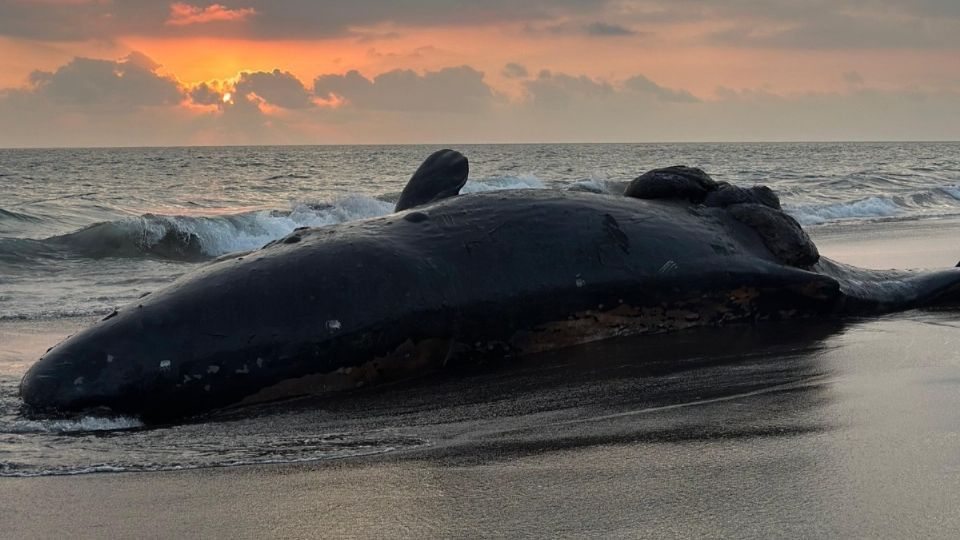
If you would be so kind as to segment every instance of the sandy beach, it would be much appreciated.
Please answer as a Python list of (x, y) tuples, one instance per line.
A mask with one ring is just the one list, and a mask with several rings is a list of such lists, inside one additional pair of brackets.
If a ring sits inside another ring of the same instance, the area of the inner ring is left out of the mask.
[[(931, 311), (827, 324), (793, 323), (588, 346), (516, 371), (472, 373), (375, 392), (331, 406), (331, 428), (354, 424), (390, 427), (429, 439), (428, 446), (376, 456), (300, 463), (175, 471), (0, 479), (0, 518), (4, 537), (78, 537), (356, 538), (489, 537), (909, 537), (950, 538), (960, 535), (960, 321), (956, 311)], [(815, 229), (812, 235), (824, 256), (875, 268), (954, 266), (960, 256), (960, 222), (927, 221), (910, 224), (880, 223)], [(37, 354), (86, 321), (71, 320), (43, 326), (12, 321), (0, 325), (3, 361), (29, 363)], [(659, 362), (641, 369), (628, 363), (647, 346)], [(411, 402), (451, 399), (454, 405), (418, 408)], [(513, 373), (515, 387), (503, 383)], [(597, 358), (595, 368), (582, 367)]]

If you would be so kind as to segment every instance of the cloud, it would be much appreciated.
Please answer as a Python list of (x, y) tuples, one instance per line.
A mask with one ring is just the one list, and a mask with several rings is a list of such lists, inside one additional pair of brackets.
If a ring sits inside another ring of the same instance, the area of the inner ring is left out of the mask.
[(511, 62), (505, 65), (502, 71), (503, 76), (509, 79), (518, 79), (527, 78), (529, 75), (527, 68), (520, 64)]
[(328, 100), (337, 98), (345, 101), (347, 105), (356, 109), (406, 111), (430, 111), (463, 112), (483, 110), (489, 106), (494, 97), (493, 90), (483, 81), (484, 74), (468, 66), (461, 66), (426, 72), (421, 75), (411, 70), (393, 70), (368, 79), (355, 70), (342, 75), (331, 74), (318, 76), (314, 82), (314, 92), (318, 97)]
[(693, 103), (701, 101), (686, 90), (679, 90), (667, 88), (659, 85), (643, 75), (637, 75), (624, 81), (624, 88), (631, 91), (650, 95), (661, 101), (689, 103)]
[(577, 104), (592, 103), (603, 103), (615, 106), (647, 105), (658, 102), (679, 103), (696, 103), (701, 101), (688, 91), (668, 88), (658, 84), (643, 75), (637, 75), (620, 82), (610, 82), (585, 76), (578, 76), (544, 70), (537, 77), (525, 83), (526, 89), (533, 104), (539, 107), (552, 108), (568, 108)]
[(181, 26), (214, 22), (243, 22), (258, 12), (253, 8), (246, 8), (230, 9), (221, 4), (214, 4), (204, 7), (195, 6), (181, 2), (176, 2), (170, 5), (170, 16), (164, 24), (176, 26)]
[(171, 105), (179, 103), (185, 96), (175, 79), (156, 73), (158, 65), (143, 54), (135, 52), (118, 61), (101, 60), (86, 58), (76, 58), (53, 72), (35, 71), (30, 75), (30, 87), (27, 93), (40, 100), (53, 104), (120, 109), (134, 107)]
[(863, 85), (865, 81), (860, 73), (854, 70), (843, 72), (842, 77), (845, 82), (850, 85), (857, 86)]
[(591, 36), (604, 37), (615, 37), (635, 35), (637, 32), (623, 26), (601, 22), (595, 22), (582, 26), (585, 33)]
[(216, 23), (245, 21), (243, 36), (254, 39), (319, 39), (352, 35), (355, 28), (391, 24), (408, 27), (466, 26), (548, 20), (600, 10), (616, 0), (439, 0), (357, 0), (335, 3), (312, 0), (247, 0), (239, 7), (215, 3), (204, 7), (180, 1), (171, 5), (153, 0), (52, 2), (33, 2), (26, 0), (0, 0), (0, 35), (48, 41), (111, 39), (119, 36), (214, 35), (237, 35), (235, 30)]
[(189, 91), (189, 97), (194, 104), (201, 105), (220, 105), (223, 101), (223, 93), (204, 81)]
[(656, 15), (662, 22), (677, 23), (704, 22), (722, 28), (702, 36), (703, 42), (749, 48), (843, 49), (960, 48), (960, 3), (952, 0), (919, 0), (908, 2), (893, 0), (807, 0), (803, 2), (792, 0), (727, 0), (723, 2), (711, 2), (707, 0), (688, 0), (670, 3), (663, 0), (642, 3), (656, 5)]
[[(545, 70), (531, 77), (518, 63), (510, 72), (518, 77), (508, 85), (523, 89), (523, 94), (510, 100), (485, 81), (483, 72), (467, 65), (430, 71), (393, 70), (369, 78), (356, 71), (318, 76), (310, 88), (284, 70), (245, 72), (232, 81), (209, 81), (186, 89), (145, 55), (135, 53), (118, 60), (76, 58), (53, 71), (35, 71), (25, 88), (0, 90), (0, 146), (78, 146), (219, 144), (489, 142), (804, 140), (960, 139), (960, 93), (954, 91), (878, 90), (848, 71), (846, 91), (784, 94), (753, 88), (720, 88), (711, 96), (699, 98), (687, 90), (665, 86), (640, 73), (625, 79), (609, 79)], [(232, 90), (234, 99), (224, 102), (222, 96)], [(331, 101), (331, 106), (315, 106), (318, 100)]]
[(257, 95), (269, 104), (289, 109), (307, 108), (313, 105), (310, 93), (296, 77), (290, 73), (276, 69), (271, 72), (245, 72), (241, 74), (239, 79), (235, 86), (235, 93), (240, 96), (246, 96), (251, 93)]
[(361, 41), (376, 41), (411, 35), (410, 29), (445, 27), (487, 27), (493, 25), (528, 25), (531, 33), (546, 36), (561, 34), (609, 37), (656, 34), (673, 40), (681, 29), (684, 40), (692, 43), (750, 48), (851, 49), (890, 49), (895, 48), (960, 49), (960, 2), (953, 0), (803, 0), (765, 0), (523, 0), (354, 0), (336, 3), (307, 0), (238, 0), (207, 4), (188, 1), (123, 0), (57, 1), (0, 0), (0, 36), (46, 41), (118, 40), (123, 37), (207, 36), (270, 40), (307, 40), (354, 36)]
[(525, 87), (534, 106), (559, 109), (568, 107), (574, 102), (601, 101), (614, 95), (615, 91), (612, 84), (585, 76), (576, 76), (560, 73), (556, 74), (548, 70), (542, 70), (536, 78), (526, 82)]

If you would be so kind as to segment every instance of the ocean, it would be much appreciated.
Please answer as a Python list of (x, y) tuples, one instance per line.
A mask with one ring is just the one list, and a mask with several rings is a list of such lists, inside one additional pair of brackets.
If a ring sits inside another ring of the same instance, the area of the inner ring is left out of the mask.
[[(361, 408), (343, 412), (344, 404), (312, 403), (291, 408), (270, 407), (150, 430), (133, 418), (91, 418), (36, 421), (21, 416), (15, 387), (32, 358), (25, 358), (23, 351), (84, 326), (93, 319), (167, 284), (209, 260), (231, 252), (255, 249), (302, 226), (319, 227), (387, 214), (412, 172), (436, 146), (286, 146), (282, 147), (228, 147), (0, 150), (0, 323), (6, 344), (0, 343), (0, 476), (36, 476), (100, 472), (172, 470), (248, 464), (300, 462), (383, 453), (435, 445), (441, 420), (487, 429), (488, 419), (457, 397), (457, 405), (412, 413), (405, 425), (431, 425), (430, 429), (404, 429), (388, 414), (382, 396), (361, 396)], [(470, 160), (470, 180), (462, 192), (510, 189), (562, 189), (620, 193), (630, 180), (650, 169), (679, 164), (701, 167), (718, 180), (741, 185), (767, 184), (779, 194), (786, 210), (811, 232), (882, 223), (894, 229), (960, 217), (960, 143), (917, 143), (832, 143), (478, 145), (457, 146)], [(527, 430), (543, 416), (557, 416), (564, 400), (583, 395), (559, 383), (540, 402), (514, 402), (524, 419), (509, 426)], [(750, 365), (771, 387), (814, 384), (821, 372), (798, 383), (789, 367), (767, 373), (768, 367)], [(818, 349), (835, 328), (805, 329), (788, 357), (799, 363), (797, 350)], [(751, 333), (740, 341), (758, 342), (766, 355), (778, 354), (776, 339)], [(502, 389), (505, 376), (499, 372), (470, 375)], [(446, 378), (434, 392), (463, 393), (462, 382)], [(622, 413), (607, 400), (590, 402), (611, 414)], [(675, 403), (650, 388), (657, 408)], [(709, 400), (699, 388), (677, 394)], [(671, 338), (658, 338), (659, 347), (672, 351)], [(603, 354), (623, 361), (624, 350), (616, 349)], [(755, 378), (737, 391), (758, 391)], [(566, 366), (569, 356), (544, 360)], [(627, 394), (629, 389), (617, 387), (612, 395)], [(491, 400), (485, 410), (499, 410)], [(527, 372), (519, 380), (534, 380)]]

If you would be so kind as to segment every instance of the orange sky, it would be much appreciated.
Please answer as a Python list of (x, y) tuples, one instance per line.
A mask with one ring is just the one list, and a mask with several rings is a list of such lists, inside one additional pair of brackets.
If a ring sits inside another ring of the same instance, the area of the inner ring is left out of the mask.
[[(721, 4), (692, 0), (682, 3), (653, 0), (596, 1), (592, 8), (570, 7), (569, 3), (531, 0), (530, 5), (493, 0), (452, 2), (448, 11), (429, 1), (405, 0), (395, 3), (359, 0), (332, 13), (325, 2), (149, 3), (137, 0), (123, 4), (100, 0), (10, 0), (0, 7), (0, 52), (0, 88), (23, 90), (17, 99), (49, 100), (44, 106), (91, 102), (91, 95), (71, 96), (71, 88), (111, 84), (93, 71), (87, 73), (70, 62), (77, 57), (119, 62), (134, 50), (160, 65), (152, 72), (175, 82), (184, 94), (179, 105), (187, 114), (214, 114), (218, 107), (194, 102), (186, 97), (200, 82), (235, 81), (241, 72), (290, 72), (310, 94), (315, 77), (357, 70), (368, 80), (400, 68), (423, 75), (462, 65), (482, 73), (482, 82), (439, 77), (411, 82), (424, 92), (463, 91), (464, 86), (491, 96), (491, 104), (547, 103), (546, 99), (589, 99), (597, 111), (597, 100), (611, 102), (610, 111), (626, 106), (626, 81), (640, 75), (654, 85), (642, 91), (653, 101), (675, 102), (674, 91), (708, 103), (736, 98), (793, 100), (789, 106), (827, 94), (840, 101), (854, 95), (882, 94), (909, 108), (911, 98), (950, 100), (960, 89), (960, 10), (918, 1), (914, 7), (878, 0), (876, 12), (858, 11), (864, 2), (809, 2), (809, 11), (797, 10), (794, 2), (772, 0), (765, 10), (737, 0)], [(405, 105), (355, 82), (333, 101), (354, 107), (357, 121), (369, 122), (374, 110), (403, 110)], [(262, 112), (303, 128), (318, 120), (309, 114), (295, 115), (289, 102), (271, 101), (269, 89), (248, 95)], [(172, 105), (170, 99), (140, 102), (127, 96), (137, 110), (113, 108), (105, 96), (99, 122), (140, 113), (143, 106)], [(24, 117), (22, 111), (3, 116), (3, 100), (14, 99), (0, 93), (0, 122)], [(522, 65), (527, 74), (509, 76), (503, 71), (508, 62)], [(537, 81), (541, 69), (568, 78)], [(114, 88), (96, 88), (91, 94), (110, 96)], [(350, 127), (346, 117), (323, 120)], [(202, 130), (204, 140), (216, 140), (207, 125)], [(305, 131), (333, 133), (321, 125)], [(674, 114), (691, 115), (696, 105)], [(37, 69), (48, 74), (29, 79)]]
[(354, 38), (301, 41), (266, 41), (217, 37), (169, 38), (123, 36), (110, 43), (95, 42), (40, 43), (0, 38), (0, 87), (21, 87), (34, 69), (52, 70), (76, 56), (117, 59), (132, 51), (141, 51), (162, 65), (162, 70), (189, 84), (216, 79), (231, 79), (242, 71), (268, 71), (277, 68), (291, 72), (307, 84), (318, 75), (356, 69), (368, 76), (399, 68), (422, 70), (467, 64), (485, 72), (489, 80), (510, 89), (499, 73), (505, 62), (518, 62), (535, 71), (546, 69), (608, 79), (625, 78), (640, 72), (667, 86), (684, 88), (701, 97), (709, 97), (718, 86), (733, 88), (762, 88), (782, 93), (841, 90), (847, 87), (842, 74), (855, 71), (875, 87), (957, 88), (960, 77), (956, 50), (803, 50), (751, 49), (702, 45), (694, 42), (677, 44), (654, 39), (637, 39), (635, 44), (619, 40), (600, 42), (576, 36), (529, 39), (510, 26), (457, 29), (419, 29), (399, 38), (376, 42), (359, 42)]

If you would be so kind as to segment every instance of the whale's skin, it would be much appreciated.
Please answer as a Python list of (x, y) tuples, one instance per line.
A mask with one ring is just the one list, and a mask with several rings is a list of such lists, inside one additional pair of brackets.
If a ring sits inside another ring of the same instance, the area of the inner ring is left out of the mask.
[(881, 312), (955, 302), (960, 295), (960, 268), (927, 273), (876, 272), (850, 267), (824, 259), (807, 270), (780, 264), (753, 230), (722, 209), (675, 202), (547, 190), (521, 190), (463, 195), (404, 212), (322, 228), (300, 230), (257, 251), (206, 265), (55, 346), (31, 367), (21, 383), (21, 396), (30, 411), (84, 411), (100, 407), (154, 421), (165, 421), (226, 406), (350, 388), (417, 374), (448, 364), (490, 357), (507, 358), (616, 336), (663, 332), (700, 325)]

